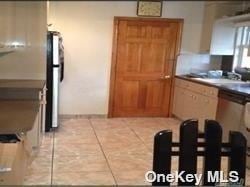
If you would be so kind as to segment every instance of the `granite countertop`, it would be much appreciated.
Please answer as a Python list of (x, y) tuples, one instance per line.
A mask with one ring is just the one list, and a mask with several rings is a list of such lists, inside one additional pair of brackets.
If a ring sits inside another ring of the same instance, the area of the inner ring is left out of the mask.
[(0, 79), (0, 99), (11, 100), (15, 99), (24, 100), (35, 100), (39, 99), (39, 92), (40, 90), (41, 92), (45, 85), (45, 80), (14, 80)]
[(16, 100), (0, 100), (0, 134), (14, 134), (24, 132), (26, 132), (32, 129), (39, 109), (40, 103), (39, 101)]
[(233, 93), (234, 93), (246, 96), (246, 97), (250, 97), (250, 83), (245, 83), (247, 84), (233, 84), (221, 85), (220, 88), (221, 89), (232, 92)]
[(214, 81), (211, 79), (193, 78), (188, 77), (184, 75), (176, 75), (176, 77), (182, 79), (187, 80), (193, 82), (199, 83), (205, 85), (215, 87), (219, 89), (220, 90), (224, 90), (233, 93), (245, 96), (246, 97), (250, 98), (250, 83), (245, 82), (241, 81), (236, 81), (223, 79), (225, 80), (224, 82), (217, 79), (217, 82), (215, 78)]

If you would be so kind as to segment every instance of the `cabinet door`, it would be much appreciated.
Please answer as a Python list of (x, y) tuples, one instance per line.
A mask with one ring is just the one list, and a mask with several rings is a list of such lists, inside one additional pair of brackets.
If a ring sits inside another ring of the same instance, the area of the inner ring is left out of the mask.
[(175, 95), (173, 111), (175, 115), (176, 116), (181, 119), (183, 120), (194, 119), (198, 119), (199, 117), (198, 112), (199, 114), (200, 109), (198, 103), (198, 99), (197, 99), (199, 94), (196, 94), (196, 93), (189, 90), (177, 87), (176, 87), (175, 91)]
[[(1, 1), (0, 4), (0, 45), (15, 45), (24, 47), (27, 46), (34, 46), (36, 47), (42, 44), (46, 38), (46, 2), (18, 1), (7, 1), (5, 2)], [(26, 49), (31, 51), (31, 48)], [(35, 56), (36, 60), (39, 57)]]
[(211, 39), (210, 54), (215, 55), (233, 55), (234, 53), (234, 46), (236, 30), (234, 23), (226, 22), (222, 21), (218, 20), (220, 21), (216, 21), (213, 27), (213, 34)]
[[(236, 11), (241, 10), (242, 6), (242, 2), (207, 2), (205, 6), (204, 13), (204, 18), (203, 23), (201, 40), (200, 51), (203, 52), (210, 52), (212, 40), (213, 30), (214, 24), (216, 20), (221, 18), (224, 16), (233, 15)], [(222, 34), (222, 38), (220, 40), (225, 44), (229, 38), (227, 36), (223, 36), (223, 32)], [(226, 30), (229, 36), (232, 30), (228, 31), (228, 27), (224, 27), (226, 28), (221, 30)], [(223, 55), (223, 50), (224, 49), (220, 49), (220, 55)], [(213, 54), (216, 54), (215, 47), (213, 47)], [(225, 55), (229, 54), (228, 52), (224, 54)], [(222, 46), (227, 48), (227, 46)]]
[(1, 1), (0, 8), (0, 26), (1, 24), (0, 33), (0, 45), (7, 45), (13, 42), (13, 37), (15, 34), (15, 22), (16, 17), (15, 10), (15, 3), (17, 2), (5, 1)]
[(35, 120), (34, 123), (32, 130), (28, 131), (27, 134), (27, 144), (30, 148), (31, 147), (32, 154), (36, 152), (32, 152), (38, 150), (41, 144), (41, 138), (42, 138), (41, 134), (42, 128), (41, 124), (42, 120), (41, 122), (42, 114), (42, 107), (41, 107), (42, 105), (41, 104)]
[[(200, 131), (204, 131), (204, 123), (206, 119), (210, 119), (214, 120), (216, 117), (218, 99), (214, 97), (210, 97), (185, 88), (182, 88), (178, 86), (175, 86), (175, 93), (174, 98), (173, 113), (174, 115), (182, 120), (195, 119), (199, 120), (199, 129)], [(197, 90), (194, 84), (191, 88), (197, 91), (198, 89)]]
[(216, 115), (217, 109), (218, 99), (209, 98), (207, 97), (205, 101), (207, 104), (207, 108), (206, 106), (207, 110), (207, 115), (208, 119), (216, 120), (214, 119), (216, 119)]
[(27, 143), (28, 145), (31, 149), (31, 151), (36, 150), (39, 146), (39, 134), (40, 120), (39, 122), (40, 118), (39, 113), (38, 113), (34, 122), (34, 124), (32, 130), (28, 131), (27, 134), (27, 141), (28, 141)]
[(203, 52), (209, 52), (210, 48), (212, 34), (213, 24), (214, 20), (215, 22), (216, 16), (216, 11), (215, 4), (207, 4), (206, 6), (205, 4), (204, 15), (202, 30), (201, 45), (200, 49), (202, 53)]
[(182, 107), (183, 109), (183, 120), (194, 119), (198, 118), (197, 117), (196, 115), (197, 109), (197, 104), (195, 98), (194, 100), (195, 94), (195, 93), (191, 91), (187, 90), (185, 90), (184, 94)]
[(205, 120), (209, 119), (210, 120), (214, 120), (216, 119), (216, 115), (218, 99), (212, 98), (211, 98), (207, 96), (200, 95), (199, 98), (199, 107), (200, 105), (199, 119), (200, 123), (199, 124), (199, 129), (200, 131), (204, 131), (204, 128)]
[(183, 111), (184, 107), (183, 109), (184, 97), (184, 89), (177, 86), (175, 86), (174, 95), (173, 110), (173, 114), (177, 117), (181, 119), (183, 119)]

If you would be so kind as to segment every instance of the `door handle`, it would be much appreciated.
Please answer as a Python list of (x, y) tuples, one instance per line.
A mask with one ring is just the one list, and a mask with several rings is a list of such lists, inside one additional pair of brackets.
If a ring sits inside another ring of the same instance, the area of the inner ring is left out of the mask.
[(3, 173), (12, 171), (12, 168), (1, 166), (0, 167), (0, 173)]
[(172, 77), (170, 75), (166, 75), (166, 76), (160, 78), (163, 80), (170, 79)]

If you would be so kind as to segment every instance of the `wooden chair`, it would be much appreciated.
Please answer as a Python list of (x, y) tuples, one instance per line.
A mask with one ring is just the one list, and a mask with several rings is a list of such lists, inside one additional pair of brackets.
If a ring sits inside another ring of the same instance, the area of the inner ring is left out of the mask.
[[(172, 142), (172, 132), (169, 130), (164, 130), (157, 133), (154, 139), (154, 147), (153, 170), (156, 174), (162, 174), (166, 175), (171, 173), (171, 159), (174, 155), (179, 157), (179, 171), (185, 171), (184, 177), (188, 174), (195, 174), (197, 171), (197, 157), (199, 156), (204, 157), (203, 162), (203, 185), (207, 186), (216, 185), (216, 182), (209, 181), (207, 176), (209, 171), (213, 172), (221, 170), (221, 157), (229, 157), (228, 166), (228, 170), (238, 172), (239, 179), (238, 184), (245, 185), (246, 165), (246, 153), (247, 147), (246, 138), (239, 132), (231, 131), (229, 135), (229, 142), (225, 143), (222, 143), (222, 129), (218, 122), (211, 120), (205, 120), (205, 129), (204, 133), (198, 133), (198, 120), (187, 120), (180, 125), (180, 138), (179, 142)], [(163, 182), (155, 181), (151, 184), (154, 186), (170, 185), (168, 181)], [(179, 181), (177, 185), (194, 185), (194, 182), (185, 182)], [(173, 151), (174, 146), (180, 149), (177, 151)], [(201, 150), (197, 148), (199, 148), (204, 148)]]

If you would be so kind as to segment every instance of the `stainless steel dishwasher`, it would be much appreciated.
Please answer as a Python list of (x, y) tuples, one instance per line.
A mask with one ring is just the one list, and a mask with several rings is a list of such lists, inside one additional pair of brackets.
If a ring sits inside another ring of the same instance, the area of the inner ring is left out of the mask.
[(243, 133), (247, 139), (248, 147), (248, 152), (247, 165), (250, 169), (250, 135), (249, 131), (248, 133), (244, 124), (244, 115), (245, 105), (248, 99), (244, 96), (229, 92), (228, 91), (220, 90), (219, 93), (219, 98), (217, 111), (216, 120), (222, 125), (223, 131), (223, 141), (226, 142), (230, 139), (228, 139), (229, 131), (239, 131)]

